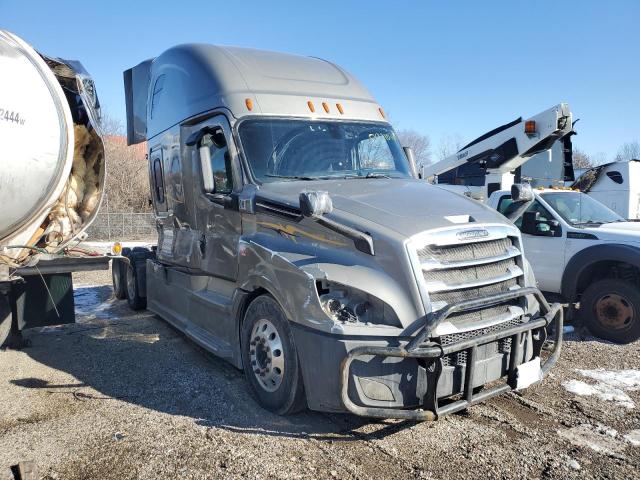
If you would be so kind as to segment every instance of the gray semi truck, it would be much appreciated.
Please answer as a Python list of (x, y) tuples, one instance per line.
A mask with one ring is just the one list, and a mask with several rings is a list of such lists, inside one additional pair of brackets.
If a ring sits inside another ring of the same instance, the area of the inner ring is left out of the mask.
[[(248, 49), (191, 44), (173, 48), (124, 72), (129, 144), (148, 141), (149, 174), (159, 242), (156, 249), (135, 248), (114, 265), (114, 286), (135, 309), (147, 307), (208, 350), (243, 370), (259, 404), (282, 415), (307, 407), (322, 411), (347, 411), (363, 416), (431, 420), (515, 388), (524, 388), (540, 379), (559, 358), (563, 315), (558, 304), (549, 305), (536, 288), (531, 269), (525, 259), (519, 231), (496, 212), (472, 200), (413, 178), (410, 152), (404, 152), (381, 107), (362, 84), (339, 66), (321, 59)], [(540, 353), (550, 325), (555, 324), (553, 345), (542, 362)]]

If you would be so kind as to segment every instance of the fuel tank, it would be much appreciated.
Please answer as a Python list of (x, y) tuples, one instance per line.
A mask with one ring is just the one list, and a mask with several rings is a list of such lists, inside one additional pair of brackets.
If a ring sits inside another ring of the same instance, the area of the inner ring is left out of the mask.
[(80, 63), (48, 57), (39, 53), (16, 35), (0, 29), (0, 261), (11, 266), (19, 266), (25, 263), (33, 252), (61, 253), (74, 240), (82, 237), (98, 211), (104, 188), (105, 163), (103, 142), (100, 127), (99, 105), (93, 82)]

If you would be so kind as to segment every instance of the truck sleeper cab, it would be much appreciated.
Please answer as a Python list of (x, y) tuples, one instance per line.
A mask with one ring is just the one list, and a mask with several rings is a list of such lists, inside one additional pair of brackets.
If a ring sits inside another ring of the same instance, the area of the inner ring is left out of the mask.
[[(412, 178), (407, 159), (390, 124), (369, 92), (349, 73), (325, 60), (255, 50), (207, 45), (181, 45), (125, 72), (129, 144), (148, 139), (150, 182), (158, 229), (158, 251), (132, 250), (127, 269), (127, 295), (135, 307), (146, 306), (201, 345), (243, 370), (259, 404), (282, 415), (306, 407), (323, 411), (349, 411), (358, 415), (428, 420), (460, 409), (512, 388), (522, 388), (537, 381), (556, 361), (560, 353), (562, 313), (557, 305), (549, 306), (536, 288), (522, 251), (519, 231), (494, 211), (463, 197)], [(554, 350), (543, 366), (539, 362), (548, 324), (556, 322)], [(478, 393), (478, 387), (502, 379), (496, 387)]]

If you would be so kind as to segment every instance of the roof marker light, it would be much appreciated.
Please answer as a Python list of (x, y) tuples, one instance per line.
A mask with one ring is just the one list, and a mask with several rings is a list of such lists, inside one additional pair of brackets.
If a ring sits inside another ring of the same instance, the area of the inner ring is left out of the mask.
[(344, 110), (341, 104), (340, 103), (336, 103), (337, 110), (338, 110), (340, 114), (344, 114)]
[(246, 98), (245, 101), (246, 106), (249, 111), (252, 111), (253, 107), (253, 102), (250, 98)]
[(381, 116), (381, 117), (386, 119), (385, 113), (384, 112), (382, 108), (380, 107), (379, 106), (378, 110)]
[(329, 106), (326, 102), (322, 102), (323, 109), (324, 109), (326, 113), (329, 113), (330, 109), (329, 111)]
[(536, 134), (536, 122), (533, 120), (527, 120), (525, 123), (525, 134), (529, 135), (533, 135)]
[(308, 107), (311, 112), (315, 112), (315, 108), (313, 103), (312, 101), (308, 101), (307, 103)]

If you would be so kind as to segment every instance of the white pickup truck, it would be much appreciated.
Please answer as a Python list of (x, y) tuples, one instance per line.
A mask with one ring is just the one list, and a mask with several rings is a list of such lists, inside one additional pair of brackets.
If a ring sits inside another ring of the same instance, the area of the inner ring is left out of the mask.
[(516, 202), (510, 191), (502, 190), (492, 192), (487, 204), (510, 218), (521, 231), (526, 255), (533, 268), (539, 288), (544, 292), (559, 295), (573, 307), (579, 302), (578, 317), (592, 333), (602, 338), (619, 343), (627, 343), (640, 338), (640, 222), (627, 221), (594, 198), (578, 191), (561, 189), (529, 189), (528, 197), (515, 194)]

